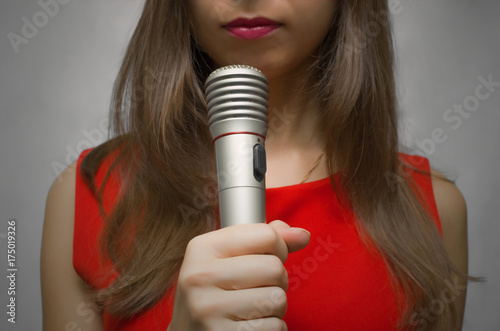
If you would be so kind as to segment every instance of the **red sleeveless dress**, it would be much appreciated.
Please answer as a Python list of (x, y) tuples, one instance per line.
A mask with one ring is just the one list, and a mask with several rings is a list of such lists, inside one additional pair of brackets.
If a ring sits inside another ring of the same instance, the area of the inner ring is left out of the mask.
[[(367, 249), (362, 242), (356, 229), (353, 211), (340, 204), (328, 178), (316, 181), (283, 187), (266, 189), (266, 212), (268, 222), (279, 218), (293, 227), (303, 227), (312, 233), (310, 243), (305, 249), (289, 255), (285, 265), (289, 275), (288, 306), (285, 320), (290, 331), (316, 330), (385, 331), (396, 330), (398, 314), (396, 298), (391, 287), (388, 271), (380, 255)], [(86, 283), (95, 288), (103, 288), (115, 279), (117, 273), (108, 262), (102, 261), (98, 252), (98, 236), (103, 221), (99, 215), (97, 203), (88, 187), (79, 174), (80, 164), (83, 158), (91, 150), (86, 150), (80, 156), (77, 169), (73, 264), (75, 270)], [(171, 319), (173, 300), (171, 290), (150, 310), (129, 320), (120, 321), (103, 310), (104, 330), (141, 331), (165, 331)], [(441, 228), (430, 177), (413, 171), (413, 177), (420, 190), (440, 232)], [(120, 186), (117, 178), (112, 178), (105, 190), (104, 203), (106, 211), (112, 207)], [(426, 158), (401, 154), (402, 158), (418, 169), (429, 172), (430, 168)], [(101, 182), (111, 162), (109, 158), (101, 166), (97, 176), (97, 185)], [(103, 278), (98, 275), (97, 270), (107, 270), (112, 277)]]

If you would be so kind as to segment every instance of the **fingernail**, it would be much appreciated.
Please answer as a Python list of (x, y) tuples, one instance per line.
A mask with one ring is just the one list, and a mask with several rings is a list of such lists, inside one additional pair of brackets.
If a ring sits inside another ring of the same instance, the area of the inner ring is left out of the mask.
[(310, 238), (311, 234), (311, 233), (305, 229), (296, 227), (294, 227), (290, 229), (292, 229), (301, 230), (299, 231), (305, 232)]

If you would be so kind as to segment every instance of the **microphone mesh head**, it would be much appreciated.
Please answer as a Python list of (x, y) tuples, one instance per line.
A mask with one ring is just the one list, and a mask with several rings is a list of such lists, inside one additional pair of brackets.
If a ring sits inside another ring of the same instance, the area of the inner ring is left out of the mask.
[(267, 79), (263, 73), (259, 70), (250, 66), (244, 65), (232, 65), (219, 68), (210, 74), (205, 83), (205, 91), (208, 107), (209, 125), (222, 120), (230, 118), (247, 117), (263, 121), (267, 124), (268, 120), (267, 116), (268, 112), (267, 106), (268, 92)]
[(210, 74), (213, 75), (214, 75), (222, 71), (232, 69), (248, 69), (256, 71), (262, 74), (262, 73), (259, 69), (246, 65), (228, 65), (230, 66), (225, 66), (217, 69)]

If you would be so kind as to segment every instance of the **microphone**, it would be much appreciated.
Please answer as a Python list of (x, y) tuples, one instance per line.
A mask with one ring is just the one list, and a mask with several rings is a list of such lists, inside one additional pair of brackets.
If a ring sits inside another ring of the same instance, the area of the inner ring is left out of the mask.
[(221, 227), (225, 227), (238, 224), (265, 223), (266, 219), (265, 194), (265, 178), (266, 168), (265, 138), (268, 127), (268, 90), (267, 79), (263, 73), (257, 69), (246, 65), (232, 65), (217, 69), (208, 76), (205, 85), (205, 93), (208, 105), (208, 114), (210, 130), (213, 140), (216, 158), (219, 200), (219, 211)]

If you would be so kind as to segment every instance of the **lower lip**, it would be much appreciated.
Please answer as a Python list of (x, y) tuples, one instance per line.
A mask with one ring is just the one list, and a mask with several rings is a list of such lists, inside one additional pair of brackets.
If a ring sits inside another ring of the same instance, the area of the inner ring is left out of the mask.
[(226, 29), (233, 35), (239, 38), (244, 39), (257, 39), (262, 38), (268, 35), (275, 30), (281, 26), (277, 25), (270, 25), (268, 26), (245, 27), (227, 27)]

